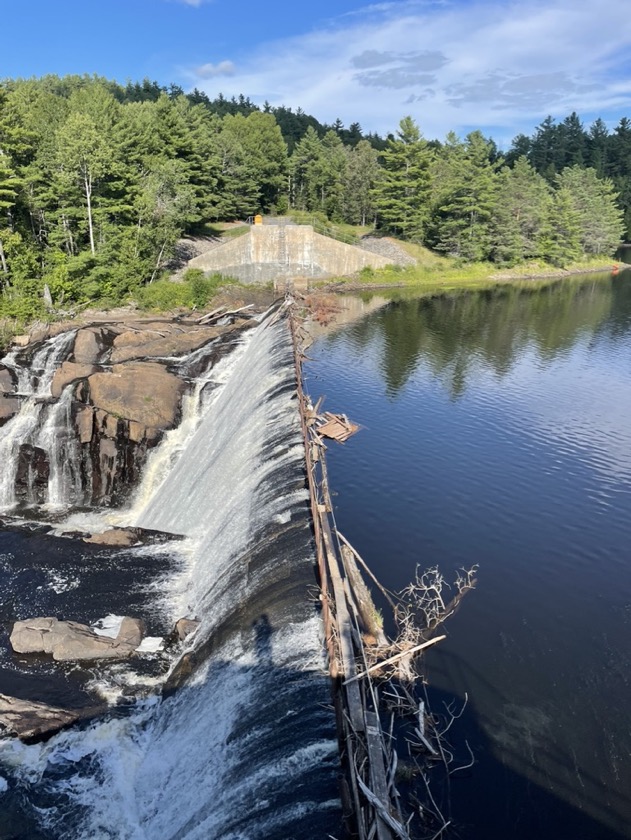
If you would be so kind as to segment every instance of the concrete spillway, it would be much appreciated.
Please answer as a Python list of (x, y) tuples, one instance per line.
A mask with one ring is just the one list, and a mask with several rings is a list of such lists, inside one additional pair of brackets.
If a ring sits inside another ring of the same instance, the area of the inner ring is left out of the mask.
[(248, 233), (195, 258), (189, 262), (189, 267), (198, 268), (206, 272), (219, 273), (235, 277), (243, 283), (265, 283), (279, 279), (316, 278), (351, 275), (366, 267), (382, 268), (391, 263), (387, 258), (335, 240), (317, 233), (311, 225), (256, 225), (251, 227)]

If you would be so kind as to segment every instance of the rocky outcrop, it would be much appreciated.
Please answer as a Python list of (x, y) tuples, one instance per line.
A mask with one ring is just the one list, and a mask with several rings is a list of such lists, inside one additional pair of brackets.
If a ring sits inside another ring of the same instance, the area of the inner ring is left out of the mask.
[(15, 375), (13, 371), (3, 365), (0, 365), (0, 393), (5, 395), (14, 393), (16, 388), (17, 383)]
[[(137, 482), (149, 451), (158, 444), (164, 432), (178, 424), (182, 396), (188, 384), (173, 360), (212, 343), (208, 355), (200, 354), (187, 371), (192, 378), (207, 366), (210, 358), (220, 358), (239, 330), (254, 323), (234, 313), (233, 323), (211, 326), (177, 320), (139, 320), (94, 324), (77, 329), (75, 325), (39, 325), (21, 345), (16, 357), (27, 368), (44, 340), (63, 329), (75, 329), (73, 346), (54, 374), (51, 385), (52, 402), (71, 395), (70, 409), (74, 428), (74, 440), (66, 443), (66, 451), (73, 460), (71, 470), (81, 485), (81, 504), (123, 504)], [(20, 446), (15, 493), (20, 501), (38, 504), (46, 503), (51, 465), (45, 452), (32, 439)], [(23, 402), (15, 393), (16, 377), (13, 369), (0, 366), (0, 426), (14, 416)]]
[(0, 726), (27, 743), (39, 741), (72, 724), (80, 717), (78, 713), (36, 702), (24, 700), (0, 693)]
[(168, 372), (162, 364), (148, 362), (114, 365), (111, 372), (94, 373), (88, 379), (90, 402), (97, 408), (111, 415), (133, 421), (145, 427), (162, 430), (174, 427), (178, 415), (180, 399), (185, 384), (174, 375)]
[(0, 395), (0, 426), (15, 415), (19, 409), (20, 402), (17, 398), (8, 396)]
[(111, 356), (111, 363), (119, 363), (135, 359), (150, 357), (158, 357), (165, 358), (184, 354), (201, 347), (216, 337), (224, 331), (219, 327), (206, 327), (168, 335), (161, 334), (154, 331), (132, 332), (121, 333), (114, 341)]
[(52, 617), (42, 617), (15, 622), (10, 638), (11, 646), (16, 653), (25, 654), (39, 653), (52, 654), (53, 659), (57, 661), (104, 659), (124, 659), (132, 655), (140, 644), (144, 634), (144, 625), (140, 620), (128, 617), (122, 619), (118, 633), (115, 638), (98, 634), (89, 626), (71, 621), (62, 621)]
[(76, 362), (64, 361), (60, 367), (56, 371), (52, 381), (51, 392), (53, 398), (58, 399), (61, 395), (65, 387), (72, 382), (87, 378), (98, 369), (93, 364), (81, 364)]

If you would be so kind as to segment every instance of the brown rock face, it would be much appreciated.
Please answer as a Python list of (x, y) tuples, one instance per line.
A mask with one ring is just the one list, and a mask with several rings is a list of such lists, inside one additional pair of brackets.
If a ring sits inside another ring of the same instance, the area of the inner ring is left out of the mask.
[(16, 379), (14, 374), (11, 370), (0, 364), (0, 394), (10, 394), (15, 392), (16, 386)]
[(87, 328), (78, 331), (75, 339), (74, 348), (74, 359), (77, 364), (93, 365), (98, 361), (102, 351), (100, 339), (102, 331), (98, 328)]
[(93, 373), (89, 378), (90, 395), (91, 401), (95, 406), (112, 415), (134, 421), (143, 426), (164, 429), (170, 428), (175, 424), (184, 383), (175, 376), (167, 372), (162, 365), (155, 363), (135, 363), (123, 365), (114, 365), (112, 372)]
[(80, 715), (69, 711), (37, 702), (26, 701), (0, 693), (0, 726), (4, 727), (25, 742), (32, 742), (54, 733), (76, 721)]
[(197, 349), (221, 333), (223, 329), (210, 327), (211, 328), (201, 328), (181, 333), (163, 335), (150, 331), (123, 333), (114, 340), (111, 358), (112, 363), (119, 363), (134, 359), (146, 357), (164, 357), (181, 355)]
[(71, 382), (86, 378), (96, 371), (95, 366), (88, 364), (79, 364), (75, 362), (65, 361), (55, 372), (52, 382), (51, 389), (52, 397), (56, 399), (60, 397), (65, 386)]
[(123, 618), (120, 629), (116, 638), (99, 635), (86, 625), (70, 621), (60, 621), (56, 618), (44, 617), (15, 622), (9, 641), (14, 651), (18, 653), (50, 653), (55, 661), (85, 660), (107, 658), (126, 658), (132, 655), (141, 642), (144, 634), (144, 626), (140, 620), (128, 617)]
[(200, 622), (196, 620), (184, 618), (181, 618), (176, 622), (174, 630), (178, 638), (182, 641), (192, 634), (196, 632)]
[(7, 397), (0, 395), (0, 425), (1, 425), (15, 415), (19, 409), (20, 403), (18, 399), (13, 397)]

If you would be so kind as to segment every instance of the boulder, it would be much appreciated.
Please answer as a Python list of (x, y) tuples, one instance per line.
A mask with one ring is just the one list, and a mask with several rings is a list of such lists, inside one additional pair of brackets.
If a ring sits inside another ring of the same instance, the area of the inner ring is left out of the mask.
[(13, 337), (12, 342), (13, 346), (23, 348), (27, 346), (30, 342), (30, 335), (18, 335)]
[(113, 528), (99, 534), (93, 534), (89, 537), (83, 539), (85, 542), (99, 545), (115, 547), (128, 547), (138, 544), (139, 540), (138, 531), (135, 529)]
[(22, 740), (28, 742), (32, 742), (46, 737), (75, 722), (80, 717), (77, 713), (51, 706), (42, 703), (23, 700), (0, 693), (0, 725)]
[(60, 367), (55, 372), (51, 386), (51, 393), (53, 398), (57, 399), (60, 397), (65, 386), (74, 381), (81, 379), (86, 378), (97, 370), (93, 365), (76, 363), (77, 362), (64, 361)]
[(121, 621), (119, 631), (115, 638), (97, 633), (89, 626), (71, 621), (63, 621), (47, 617), (15, 622), (10, 638), (10, 642), (14, 651), (18, 653), (50, 653), (55, 661), (69, 661), (111, 658), (121, 659), (131, 656), (140, 644), (144, 634), (144, 624), (138, 619), (124, 617)]
[(0, 394), (0, 425), (13, 417), (18, 412), (20, 404), (19, 398), (11, 397), (7, 397)]
[(12, 394), (16, 391), (17, 378), (14, 372), (9, 368), (3, 365), (0, 365), (0, 394)]
[(181, 395), (184, 388), (184, 383), (158, 363), (115, 364), (111, 372), (96, 372), (89, 377), (90, 399), (95, 406), (112, 415), (134, 421), (143, 426), (164, 429), (170, 428), (175, 424), (179, 409)]
[(203, 346), (222, 332), (221, 328), (213, 327), (207, 327), (184, 332), (160, 335), (152, 331), (125, 333), (115, 338), (111, 358), (112, 363), (119, 363), (134, 359), (146, 357), (168, 357), (182, 355)]
[(102, 351), (101, 342), (101, 330), (98, 328), (87, 328), (78, 331), (76, 336), (73, 350), (75, 363), (80, 364), (91, 365), (95, 364), (98, 360)]
[(58, 619), (50, 617), (41, 617), (15, 623), (10, 637), (10, 643), (14, 651), (18, 653), (50, 653), (51, 630), (58, 623)]
[(175, 625), (174, 632), (181, 641), (185, 640), (189, 636), (196, 632), (200, 623), (199, 621), (185, 618), (180, 618)]

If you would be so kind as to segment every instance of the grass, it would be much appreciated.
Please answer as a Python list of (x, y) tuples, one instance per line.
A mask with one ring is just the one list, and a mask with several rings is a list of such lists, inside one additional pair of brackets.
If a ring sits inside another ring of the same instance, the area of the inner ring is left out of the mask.
[(454, 259), (436, 255), (422, 246), (411, 243), (397, 242), (403, 249), (417, 260), (417, 266), (388, 266), (382, 269), (364, 268), (357, 274), (346, 277), (336, 277), (317, 285), (328, 286), (334, 283), (336, 288), (347, 287), (360, 290), (364, 287), (408, 287), (428, 292), (445, 292), (464, 289), (477, 290), (492, 288), (502, 283), (524, 280), (531, 282), (538, 279), (543, 281), (583, 272), (605, 270), (614, 264), (605, 258), (591, 258), (561, 268), (541, 262), (531, 262), (504, 269), (492, 263), (463, 263)]

